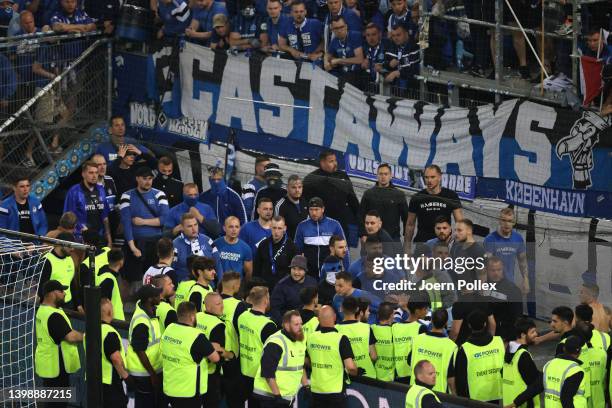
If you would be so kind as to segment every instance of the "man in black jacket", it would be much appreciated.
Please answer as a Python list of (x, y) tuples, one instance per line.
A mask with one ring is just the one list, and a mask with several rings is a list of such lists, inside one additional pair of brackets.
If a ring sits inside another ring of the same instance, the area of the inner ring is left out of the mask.
[(365, 191), (362, 197), (359, 209), (360, 231), (359, 235), (363, 237), (367, 234), (363, 223), (367, 213), (372, 210), (377, 210), (381, 217), (383, 225), (383, 229), (387, 231), (392, 238), (399, 242), (401, 235), (401, 229), (400, 225), (405, 225), (408, 214), (408, 204), (405, 194), (398, 189), (391, 183), (392, 175), (391, 167), (388, 164), (384, 163), (377, 168), (377, 182), (375, 186)]
[(161, 191), (165, 192), (168, 199), (168, 206), (171, 208), (179, 204), (183, 201), (183, 183), (180, 181), (172, 177), (174, 170), (174, 164), (171, 158), (167, 156), (164, 156), (159, 159), (158, 166), (158, 174), (153, 181), (153, 187)]
[(326, 216), (334, 219), (340, 223), (347, 236), (347, 241), (351, 247), (356, 247), (358, 242), (358, 220), (357, 215), (359, 208), (359, 203), (355, 194), (353, 186), (347, 174), (343, 171), (339, 171), (336, 156), (333, 151), (328, 150), (322, 152), (319, 156), (319, 168), (307, 175), (304, 179), (304, 198), (307, 203), (313, 197), (320, 197), (326, 205), (325, 210)]
[(260, 242), (254, 257), (253, 276), (263, 278), (271, 290), (281, 278), (288, 275), (290, 271), (289, 266), (293, 257), (298, 254), (297, 249), (292, 239), (287, 236), (285, 222), (282, 216), (273, 216), (271, 223), (271, 236)]
[(308, 207), (307, 202), (303, 197), (303, 185), (302, 181), (298, 175), (292, 175), (288, 177), (287, 186), (287, 195), (276, 203), (275, 208), (275, 214), (284, 217), (287, 227), (287, 233), (293, 240), (298, 225), (301, 221), (305, 220), (308, 215)]

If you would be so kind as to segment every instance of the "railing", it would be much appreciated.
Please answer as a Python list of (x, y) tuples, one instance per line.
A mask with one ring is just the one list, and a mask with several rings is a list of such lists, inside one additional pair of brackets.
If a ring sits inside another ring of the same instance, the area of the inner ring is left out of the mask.
[(0, 60), (6, 82), (0, 95), (0, 187), (6, 187), (17, 174), (34, 176), (41, 170), (55, 163), (62, 155), (63, 150), (81, 137), (86, 129), (94, 123), (108, 118), (110, 114), (112, 50), (110, 41), (96, 32), (81, 34), (68, 34), (44, 33), (0, 39)]

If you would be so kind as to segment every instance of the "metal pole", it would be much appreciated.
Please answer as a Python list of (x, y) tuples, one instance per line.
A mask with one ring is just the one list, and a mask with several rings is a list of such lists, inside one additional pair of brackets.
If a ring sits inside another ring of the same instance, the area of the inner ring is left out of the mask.
[(49, 163), (54, 163), (54, 159), (50, 152), (38, 127), (33, 118), (29, 110), (24, 113), (28, 121), (30, 121), (32, 125), (31, 128), (40, 144), (42, 150), (45, 156)]
[[(573, 31), (572, 36), (572, 55), (578, 55), (578, 38), (580, 33), (581, 27), (581, 14), (579, 9), (581, 5), (577, 2), (572, 0), (572, 10), (573, 14), (572, 23), (572, 27)], [(578, 82), (578, 65), (574, 59), (570, 59), (572, 66), (572, 82), (577, 89), (579, 87)]]
[(112, 113), (112, 106), (113, 84), (113, 70), (112, 66), (113, 58), (112, 59), (113, 51), (113, 45), (111, 39), (107, 43), (107, 104), (107, 120), (110, 120)]
[[(419, 1), (419, 19), (418, 24), (420, 28), (419, 32), (423, 29), (425, 20), (425, 6), (423, 1)], [(420, 66), (420, 73), (424, 72), (425, 67), (424, 58), (424, 51), (422, 43), (419, 48)], [(425, 85), (425, 81), (419, 81), (419, 92), (420, 100), (425, 100), (425, 94), (426, 90)], [(429, 33), (425, 33), (426, 37), (429, 42)], [(427, 26), (429, 27), (429, 23)], [(419, 42), (420, 44), (420, 37)]]
[(88, 251), (92, 249), (90, 246), (74, 242), (51, 238), (39, 235), (25, 233), (18, 231), (9, 230), (9, 229), (0, 228), (0, 234), (5, 235), (9, 237), (13, 237), (22, 238), (29, 241), (38, 241), (54, 245), (58, 245), (81, 250)]
[[(496, 86), (500, 87), (503, 74), (503, 37), (501, 29), (501, 25), (503, 21), (503, 0), (495, 0), (495, 18), (496, 22), (495, 27), (495, 53), (494, 60), (495, 78)], [(501, 95), (497, 93), (495, 95), (495, 103), (501, 103)]]
[[(95, 287), (88, 284), (85, 288), (86, 349), (88, 350), (86, 357), (86, 373), (87, 407), (94, 408), (102, 407), (102, 379), (101, 356), (101, 324), (100, 307), (101, 291), (100, 287)], [(90, 265), (93, 265), (90, 254)]]

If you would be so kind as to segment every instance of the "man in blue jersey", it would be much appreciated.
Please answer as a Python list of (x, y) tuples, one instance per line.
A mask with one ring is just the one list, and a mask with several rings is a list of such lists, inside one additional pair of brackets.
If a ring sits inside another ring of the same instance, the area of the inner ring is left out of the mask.
[[(251, 279), (253, 271), (253, 254), (250, 247), (246, 242), (239, 238), (239, 234), (241, 229), (239, 221), (236, 217), (230, 216), (225, 221), (224, 227), (225, 235), (215, 240), (214, 244), (219, 252), (220, 262), (224, 271), (232, 271), (240, 273), (242, 279), (249, 281)], [(223, 274), (218, 272), (217, 277), (218, 281), (221, 281)]]
[(195, 42), (206, 46), (210, 45), (210, 41), (214, 30), (213, 25), (213, 19), (215, 15), (220, 14), (227, 15), (227, 11), (223, 3), (212, 0), (196, 0), (192, 10), (193, 14), (193, 18), (190, 25), (185, 31), (185, 35)]
[(241, 5), (239, 13), (233, 17), (231, 25), (232, 29), (230, 36), (230, 43), (231, 47), (241, 51), (250, 50), (255, 50), (261, 47), (263, 29), (265, 25), (264, 21), (264, 17), (257, 14), (252, 0), (241, 0)]
[(405, 26), (401, 24), (394, 26), (391, 32), (391, 36), (392, 44), (385, 53), (385, 62), (382, 66), (389, 72), (385, 77), (385, 83), (390, 83), (401, 90), (413, 89), (417, 86), (417, 82), (415, 78), (419, 71), (420, 57), (419, 53), (420, 51), (419, 47), (410, 36)]
[(169, 38), (178, 37), (184, 35), (185, 31), (190, 25), (192, 18), (192, 14), (187, 1), (183, 0), (158, 0), (157, 9), (157, 13), (163, 25), (157, 34), (157, 38), (160, 39), (164, 37)]
[(322, 25), (319, 20), (305, 17), (307, 13), (305, 3), (300, 0), (295, 0), (291, 6), (291, 15), (294, 20), (280, 29), (278, 42), (280, 50), (290, 54), (293, 59), (298, 60), (304, 60), (317, 61), (321, 59), (323, 54)]
[(281, 27), (291, 23), (291, 17), (282, 13), (282, 5), (281, 0), (268, 0), (267, 5), (267, 12), (268, 16), (265, 22), (264, 32), (262, 36), (262, 51), (269, 53), (275, 52), (279, 50), (278, 45), (278, 38)]
[(329, 241), (332, 236), (337, 235), (345, 239), (345, 234), (339, 222), (334, 219), (325, 216), (325, 207), (322, 199), (318, 197), (314, 197), (309, 200), (308, 206), (309, 208), (309, 217), (298, 225), (296, 230), (295, 243), (299, 252), (301, 252), (308, 258), (308, 273), (317, 279), (322, 265), (326, 257), (330, 255)]
[(61, 9), (52, 16), (50, 22), (53, 31), (58, 32), (87, 32), (96, 30), (95, 20), (88, 16), (86, 12), (77, 8), (77, 0), (60, 0)]
[(163, 222), (168, 213), (168, 204), (166, 196), (162, 191), (152, 188), (153, 173), (149, 167), (141, 167), (135, 172), (137, 187), (122, 194), (120, 201), (120, 212), (127, 249), (126, 254), (126, 265), (124, 269), (126, 280), (133, 282), (141, 280), (145, 270), (155, 262), (157, 242), (161, 236)]
[(512, 228), (515, 224), (515, 215), (512, 208), (505, 208), (500, 211), (499, 224), (498, 229), (486, 236), (483, 242), (484, 247), (487, 254), (496, 256), (502, 260), (504, 277), (510, 282), (515, 283), (514, 271), (515, 269), (515, 261), (518, 261), (519, 268), (521, 275), (518, 285), (524, 295), (530, 291), (525, 243), (523, 237), (516, 231)]
[(249, 220), (254, 208), (254, 202), (256, 193), (267, 185), (265, 175), (265, 167), (271, 162), (269, 156), (257, 156), (255, 159), (255, 169), (254, 167), (255, 174), (253, 178), (242, 187), (242, 195), (241, 197), (248, 215)]
[(75, 233), (77, 239), (81, 237), (82, 232), (89, 229), (94, 230), (99, 238), (104, 238), (107, 246), (112, 247), (112, 240), (109, 220), (110, 208), (106, 198), (106, 193), (103, 187), (98, 184), (98, 165), (92, 161), (87, 161), (82, 166), (82, 182), (71, 187), (66, 194), (63, 212), (71, 211), (77, 215), (77, 223)]
[(382, 43), (382, 37), (381, 30), (375, 23), (369, 23), (365, 29), (365, 39), (363, 53), (364, 51), (364, 59), (361, 66), (363, 70), (365, 70), (369, 82), (377, 82), (378, 74), (383, 71), (384, 55), (384, 47)]
[(0, 205), (0, 228), (32, 234), (41, 235), (46, 235), (48, 231), (48, 225), (45, 213), (41, 203), (34, 195), (31, 195), (31, 184), (29, 178), (25, 176), (19, 176), (14, 179), (13, 186), (13, 190), (14, 194), (4, 199)]
[(150, 167), (157, 167), (157, 162), (153, 153), (143, 145), (138, 144), (135, 139), (126, 136), (126, 126), (124, 118), (119, 115), (113, 115), (109, 121), (108, 133), (110, 137), (108, 142), (104, 142), (98, 145), (95, 153), (103, 155), (109, 165), (121, 156), (118, 155), (120, 146), (126, 146), (128, 151), (134, 153), (136, 161), (145, 160)]
[(352, 10), (343, 6), (342, 0), (328, 0), (327, 5), (329, 11), (324, 20), (324, 37), (327, 45), (335, 35), (331, 29), (331, 22), (337, 17), (343, 17), (349, 32), (352, 31), (362, 32), (362, 19)]
[(242, 200), (239, 194), (229, 187), (227, 185), (224, 179), (224, 172), (222, 168), (215, 167), (210, 170), (210, 175), (209, 180), (211, 188), (201, 194), (198, 200), (212, 207), (217, 219), (219, 223), (223, 224), (228, 216), (232, 215), (237, 217), (242, 225), (248, 221), (246, 211)]
[(336, 274), (334, 287), (335, 289), (335, 294), (332, 301), (332, 306), (336, 311), (341, 319), (343, 318), (343, 314), (341, 308), (343, 301), (348, 297), (353, 297), (360, 299), (368, 300), (370, 303), (370, 316), (373, 316), (373, 323), (375, 323), (375, 317), (380, 303), (379, 299), (368, 292), (364, 290), (353, 288), (353, 279), (349, 273), (345, 271), (341, 271)]
[(348, 31), (348, 27), (346, 21), (343, 17), (338, 16), (331, 22), (331, 26), (334, 36), (330, 42), (325, 57), (324, 68), (333, 74), (358, 87), (360, 71), (363, 60), (362, 35), (357, 31)]
[(200, 233), (197, 219), (192, 214), (186, 213), (181, 217), (182, 231), (173, 241), (175, 259), (172, 266), (175, 270), (178, 281), (188, 280), (189, 272), (187, 265), (189, 257), (196, 256), (201, 256), (214, 259), (216, 266), (216, 272), (222, 274), (223, 269), (219, 261), (219, 256), (218, 251), (214, 244), (213, 240), (204, 234)]
[(386, 28), (388, 38), (391, 38), (391, 33), (395, 26), (402, 24), (407, 27), (411, 20), (411, 14), (408, 8), (407, 4), (407, 0), (391, 0), (391, 12), (388, 16), (386, 22)]
[(265, 197), (260, 199), (256, 210), (258, 215), (257, 219), (245, 224), (240, 231), (239, 237), (250, 246), (252, 253), (257, 253), (257, 248), (261, 241), (270, 236), (271, 236), (271, 222), (273, 215), (273, 201), (269, 198)]
[(183, 201), (170, 209), (169, 213), (164, 222), (164, 228), (171, 231), (172, 236), (176, 236), (182, 231), (181, 216), (186, 213), (190, 213), (194, 215), (199, 223), (200, 229), (204, 231), (209, 237), (218, 237), (221, 233), (221, 227), (216, 218), (215, 212), (210, 205), (198, 201), (199, 193), (196, 183), (188, 183), (183, 186)]

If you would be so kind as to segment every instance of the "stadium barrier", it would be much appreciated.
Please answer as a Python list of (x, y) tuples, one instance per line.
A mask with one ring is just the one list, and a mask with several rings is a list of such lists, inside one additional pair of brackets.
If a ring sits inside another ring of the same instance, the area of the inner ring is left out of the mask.
[[(358, 378), (352, 377), (347, 389), (349, 408), (387, 408), (404, 406), (406, 392), (410, 386), (394, 382), (389, 383), (362, 377)], [(447, 408), (491, 408), (495, 405), (441, 393), (436, 393)], [(70, 317), (74, 329), (82, 331), (85, 326), (82, 314), (72, 311), (66, 310), (66, 314)], [(129, 322), (114, 320), (112, 325), (120, 334), (125, 345), (127, 345)], [(84, 393), (79, 391), (85, 390), (85, 379), (81, 370), (81, 375), (73, 376), (72, 385), (76, 387), (76, 395), (84, 397)], [(309, 408), (308, 401), (300, 393), (296, 408)], [(80, 347), (80, 356), (84, 367), (84, 353)], [(81, 401), (76, 406), (83, 406)]]
[(93, 123), (110, 118), (112, 75), (112, 41), (97, 32), (59, 35), (51, 32), (32, 34), (0, 39), (0, 58), (7, 77), (11, 79), (6, 86), (8, 105), (0, 108), (0, 187), (6, 187), (14, 175), (26, 174), (34, 178), (39, 171), (54, 164), (65, 155), (65, 149), (82, 138), (83, 134)]

